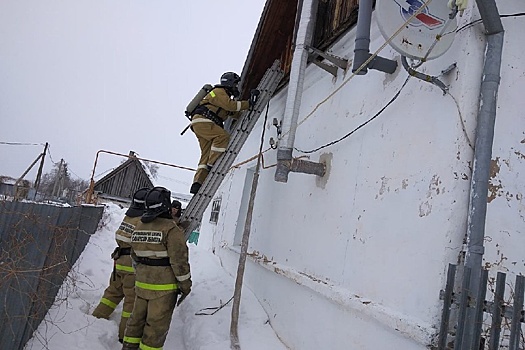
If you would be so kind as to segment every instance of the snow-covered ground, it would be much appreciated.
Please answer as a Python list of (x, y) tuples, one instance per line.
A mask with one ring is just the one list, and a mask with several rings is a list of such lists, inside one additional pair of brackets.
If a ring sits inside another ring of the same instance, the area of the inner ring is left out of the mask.
[[(112, 269), (112, 262), (110, 255), (115, 246), (114, 233), (121, 221), (126, 210), (109, 203), (105, 209), (101, 227), (90, 239), (84, 251), (74, 266), (56, 298), (56, 302), (27, 344), (25, 350), (97, 349), (119, 350), (121, 346), (117, 339), (117, 333), (121, 304), (108, 320), (98, 319), (90, 315), (98, 303), (108, 283)], [(233, 294), (235, 277), (228, 274), (221, 268), (219, 259), (209, 252), (190, 243), (190, 260), (193, 284), (192, 293), (175, 311), (164, 350), (213, 350), (230, 349), (229, 331), (231, 316), (231, 302), (212, 315), (194, 315), (203, 309), (217, 307), (229, 300)], [(268, 317), (251, 291), (243, 287), (239, 323), (239, 333), (241, 348), (248, 350), (277, 350), (286, 348), (279, 340), (268, 322)]]

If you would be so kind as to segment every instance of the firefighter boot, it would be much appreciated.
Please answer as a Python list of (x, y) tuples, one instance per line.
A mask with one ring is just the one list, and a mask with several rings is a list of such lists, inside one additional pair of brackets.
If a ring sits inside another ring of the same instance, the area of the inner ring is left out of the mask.
[(135, 344), (124, 342), (121, 350), (138, 350), (139, 348), (139, 344)]
[(200, 183), (196, 182), (195, 182), (191, 185), (190, 192), (191, 194), (195, 194), (198, 193), (199, 190), (202, 185)]

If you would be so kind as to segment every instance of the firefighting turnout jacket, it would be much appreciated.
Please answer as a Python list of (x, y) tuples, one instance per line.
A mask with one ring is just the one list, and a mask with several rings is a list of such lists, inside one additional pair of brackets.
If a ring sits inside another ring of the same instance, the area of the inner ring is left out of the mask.
[(131, 217), (126, 215), (123, 220), (119, 227), (115, 233), (115, 237), (118, 248), (114, 251), (115, 257), (115, 270), (116, 270), (122, 273), (134, 273), (134, 270), (132, 266), (132, 261), (131, 257), (129, 253), (125, 254), (121, 253), (131, 248), (131, 235), (134, 230), (136, 225), (140, 222), (140, 217)]
[[(197, 112), (200, 106), (204, 106), (211, 112), (224, 121), (229, 117), (236, 118), (240, 116), (239, 112), (249, 108), (249, 103), (247, 100), (239, 101), (231, 99), (229, 93), (222, 87), (216, 87), (208, 93), (197, 108)], [(203, 122), (214, 122), (198, 112), (192, 117), (192, 124)]]
[[(135, 280), (135, 289), (137, 296), (146, 299), (154, 299), (164, 295), (178, 291), (178, 282), (189, 281), (191, 287), (191, 279), (190, 268), (188, 260), (188, 249), (183, 231), (174, 223), (172, 219), (158, 217), (150, 223), (139, 222), (136, 227), (131, 237), (132, 255), (136, 261), (135, 268), (136, 273)], [(165, 260), (169, 259), (169, 266), (152, 266), (144, 263), (140, 263), (141, 258), (152, 259), (159, 261), (159, 258)]]

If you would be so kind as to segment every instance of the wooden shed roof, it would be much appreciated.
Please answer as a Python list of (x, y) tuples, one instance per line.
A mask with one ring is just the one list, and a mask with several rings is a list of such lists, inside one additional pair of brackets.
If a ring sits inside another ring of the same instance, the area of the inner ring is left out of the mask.
[[(128, 159), (98, 181), (96, 181), (94, 187), (95, 191), (100, 191), (107, 194), (117, 196), (123, 198), (131, 199), (134, 192), (140, 188), (145, 187), (152, 188), (154, 185), (149, 172), (141, 161), (135, 155), (131, 151)], [(129, 168), (133, 168), (134, 171), (127, 173)], [(119, 181), (112, 181), (117, 179)], [(128, 179), (129, 176), (133, 177)]]

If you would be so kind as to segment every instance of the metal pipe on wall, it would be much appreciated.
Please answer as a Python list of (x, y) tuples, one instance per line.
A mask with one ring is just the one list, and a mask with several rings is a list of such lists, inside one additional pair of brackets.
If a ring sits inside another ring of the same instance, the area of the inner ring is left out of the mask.
[(307, 47), (312, 44), (318, 0), (303, 0), (300, 9), (300, 18), (291, 69), (285, 110), (282, 127), (285, 132), (277, 152), (277, 164), (274, 179), (278, 182), (287, 182), (289, 171), (307, 173), (312, 174), (311, 170), (314, 169), (313, 174), (323, 176), (325, 171), (325, 164), (301, 160), (293, 159), (292, 155), (294, 145), (304, 83), (304, 78), (309, 54)]
[[(480, 283), (484, 245), (486, 216), (489, 178), (493, 144), (497, 102), (497, 96), (499, 87), (503, 45), (504, 39), (504, 31), (495, 0), (476, 0), (481, 17), (486, 30), (486, 37), (487, 41), (480, 96), (480, 104), (477, 121), (476, 138), (468, 215), (467, 236), (467, 248), (465, 262), (465, 266), (472, 269), (469, 290), (473, 296), (478, 295)], [(474, 309), (468, 308), (465, 323), (465, 330), (461, 348), (468, 349), (477, 349), (478, 345), (473, 343), (474, 339), (476, 318)]]
[(397, 68), (397, 61), (383, 58), (379, 56), (374, 57), (369, 63), (360, 70), (359, 69), (371, 56), (369, 48), (370, 44), (370, 33), (373, 5), (373, 0), (359, 0), (358, 19), (356, 29), (356, 35), (354, 51), (354, 56), (352, 72), (357, 72), (356, 75), (364, 75), (367, 73), (367, 69), (374, 69), (392, 74)]

